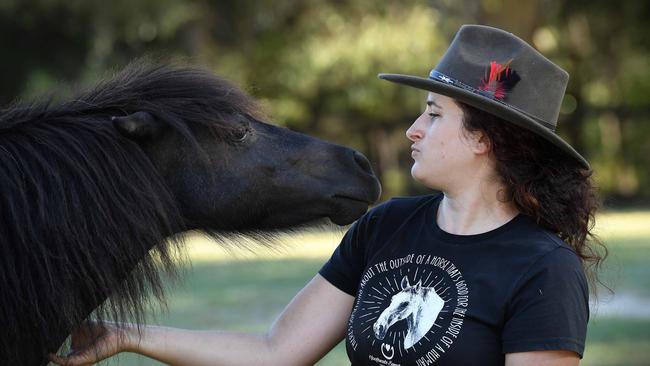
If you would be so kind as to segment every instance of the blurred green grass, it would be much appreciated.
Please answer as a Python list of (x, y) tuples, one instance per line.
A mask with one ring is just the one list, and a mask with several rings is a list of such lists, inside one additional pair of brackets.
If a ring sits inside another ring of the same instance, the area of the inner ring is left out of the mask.
[[(255, 254), (245, 250), (224, 251), (219, 245), (197, 236), (192, 239), (188, 252), (191, 263), (183, 282), (170, 291), (168, 312), (156, 316), (154, 323), (191, 329), (216, 329), (249, 332), (262, 332), (266, 330), (288, 302), (315, 274), (337, 244), (342, 231), (286, 235), (278, 239), (281, 249), (258, 249)], [(609, 248), (610, 254), (601, 274), (602, 280), (615, 291), (614, 297), (605, 290), (600, 291), (598, 309), (591, 316), (583, 366), (616, 365), (650, 365), (650, 318), (610, 313), (603, 311), (616, 296), (629, 295), (641, 299), (650, 308), (650, 211), (611, 212), (598, 215), (597, 232)], [(342, 342), (316, 365), (323, 366), (349, 365)], [(145, 366), (162, 365), (155, 361), (134, 354), (124, 354), (113, 360), (116, 364), (131, 366), (140, 365)]]

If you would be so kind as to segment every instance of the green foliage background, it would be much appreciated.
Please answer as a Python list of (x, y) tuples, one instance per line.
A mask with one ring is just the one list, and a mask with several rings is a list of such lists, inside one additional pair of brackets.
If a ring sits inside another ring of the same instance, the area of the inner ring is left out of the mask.
[(610, 206), (650, 199), (650, 127), (648, 114), (650, 103), (650, 26), (650, 3), (645, 1), (565, 0), (524, 1), (508, 0), (282, 0), (234, 1), (200, 0), (0, 0), (0, 39), (3, 55), (0, 61), (0, 103), (4, 104), (16, 98), (30, 98), (49, 92), (55, 99), (70, 95), (73, 85), (87, 85), (139, 56), (154, 55), (205, 65), (239, 84), (259, 99), (270, 121), (361, 150), (369, 156), (384, 185), (384, 197), (423, 191), (409, 177), (410, 160), (404, 131), (422, 107), (424, 94), (377, 80), (376, 74), (383, 71), (424, 75), (434, 66), (461, 23), (476, 23), (497, 26), (519, 35), (572, 74), (562, 110), (559, 132), (593, 163), (597, 180)]

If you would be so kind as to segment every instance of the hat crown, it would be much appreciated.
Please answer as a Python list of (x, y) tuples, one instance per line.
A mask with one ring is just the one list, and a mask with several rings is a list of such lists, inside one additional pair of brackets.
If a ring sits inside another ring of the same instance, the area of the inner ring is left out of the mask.
[(515, 108), (554, 130), (558, 117), (569, 76), (567, 72), (549, 60), (527, 43), (511, 33), (492, 27), (477, 25), (465, 25), (460, 28), (449, 47), (434, 70), (478, 90), (487, 78), (492, 61), (502, 65), (509, 64), (509, 68), (518, 74), (518, 80), (511, 89), (507, 91), (501, 101)]

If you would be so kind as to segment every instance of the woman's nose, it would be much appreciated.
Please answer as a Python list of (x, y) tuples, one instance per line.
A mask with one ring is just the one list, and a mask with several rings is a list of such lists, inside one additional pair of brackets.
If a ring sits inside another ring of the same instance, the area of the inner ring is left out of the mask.
[(421, 130), (417, 128), (415, 121), (406, 131), (406, 137), (410, 140), (414, 142), (421, 139), (422, 138), (422, 134)]

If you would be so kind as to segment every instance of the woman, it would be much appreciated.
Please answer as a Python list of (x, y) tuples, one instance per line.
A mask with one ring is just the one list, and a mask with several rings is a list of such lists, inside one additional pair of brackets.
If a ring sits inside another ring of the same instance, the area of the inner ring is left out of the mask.
[(429, 91), (424, 112), (405, 133), (412, 142), (412, 176), (425, 185), (443, 192), (439, 195), (391, 199), (368, 212), (349, 229), (336, 251), (309, 284), (298, 293), (266, 334), (255, 335), (210, 331), (192, 331), (159, 327), (143, 327), (140, 335), (135, 326), (86, 325), (72, 335), (76, 353), (65, 359), (52, 355), (52, 360), (60, 364), (81, 365), (124, 351), (137, 352), (169, 364), (188, 365), (313, 365), (344, 337), (352, 365), (577, 365), (583, 353), (589, 309), (587, 278), (593, 278), (591, 267), (601, 262), (590, 233), (597, 204), (588, 162), (553, 132), (569, 75), (514, 35), (494, 28), (470, 25), (461, 27), (444, 56), (428, 78), (380, 73), (380, 78)]

